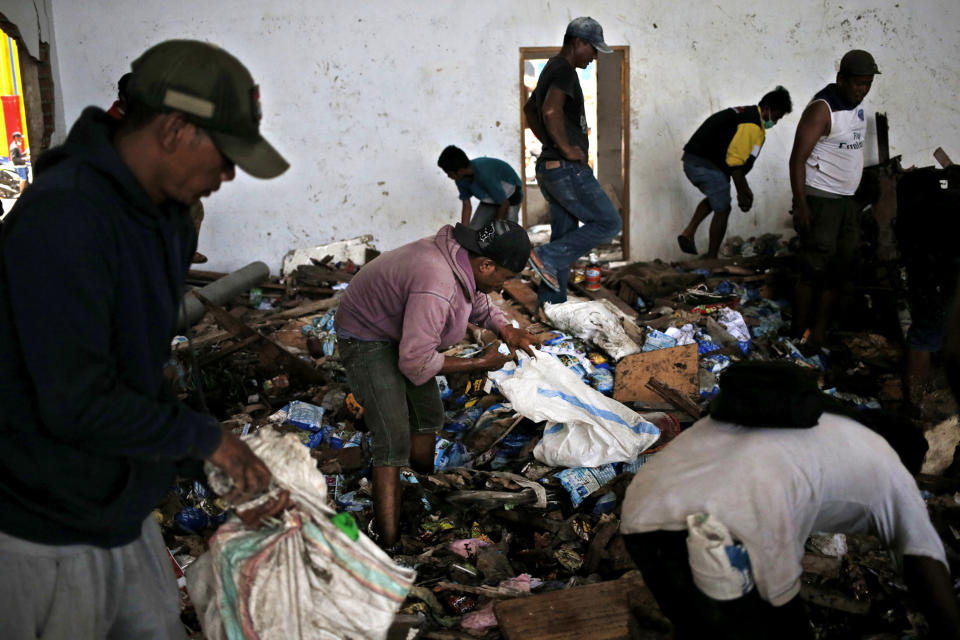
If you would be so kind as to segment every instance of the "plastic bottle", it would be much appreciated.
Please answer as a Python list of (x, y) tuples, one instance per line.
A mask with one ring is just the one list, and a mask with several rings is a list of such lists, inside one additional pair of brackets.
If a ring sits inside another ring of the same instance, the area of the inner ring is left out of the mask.
[(590, 253), (590, 262), (585, 271), (585, 275), (584, 288), (588, 290), (599, 290), (601, 287), (601, 278), (602, 272), (598, 257), (596, 253)]

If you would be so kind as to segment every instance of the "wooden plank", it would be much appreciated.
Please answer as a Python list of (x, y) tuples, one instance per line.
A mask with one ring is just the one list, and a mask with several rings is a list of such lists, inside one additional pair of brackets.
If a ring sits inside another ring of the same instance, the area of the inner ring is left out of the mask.
[[(265, 336), (261, 336), (251, 345), (258, 353), (262, 361), (268, 361), (283, 366), (291, 376), (297, 376), (310, 383), (323, 383), (327, 381), (325, 375), (302, 360), (293, 355)], [(243, 339), (259, 335), (254, 329), (222, 308), (212, 303), (195, 290), (190, 292), (200, 300), (222, 328), (232, 333), (235, 337)]]
[(538, 301), (536, 291), (527, 283), (525, 283), (518, 278), (512, 278), (504, 282), (503, 287), (503, 292), (518, 303), (529, 315), (536, 316), (538, 309)]
[(684, 412), (696, 419), (702, 416), (703, 412), (690, 396), (663, 382), (652, 376), (645, 386), (653, 391), (659, 396), (671, 404), (674, 408)]
[(938, 147), (933, 153), (934, 158), (938, 161), (942, 168), (946, 168), (954, 164), (948, 155), (942, 148), (943, 147)]
[(636, 621), (631, 611), (630, 591), (645, 588), (639, 580), (621, 579), (521, 598), (497, 601), (493, 607), (504, 640), (578, 640), (589, 637), (593, 640), (618, 640), (636, 637), (637, 629)]
[(509, 300), (505, 298), (498, 292), (491, 292), (488, 295), (492, 304), (500, 309), (507, 316), (508, 320), (516, 321), (520, 329), (525, 329), (531, 325), (530, 314), (524, 309), (514, 300)]
[(341, 297), (339, 294), (330, 298), (306, 303), (288, 310), (269, 315), (270, 319), (298, 318), (307, 315), (314, 314), (319, 311), (325, 311), (338, 305)]
[(875, 125), (879, 164), (883, 164), (889, 161), (890, 157), (889, 138), (889, 130), (888, 119), (886, 113), (875, 112)]
[(648, 381), (654, 377), (688, 395), (699, 396), (698, 344), (692, 344), (625, 356), (616, 367), (613, 398), (621, 402), (638, 401), (650, 404), (662, 404), (661, 396), (646, 387)]

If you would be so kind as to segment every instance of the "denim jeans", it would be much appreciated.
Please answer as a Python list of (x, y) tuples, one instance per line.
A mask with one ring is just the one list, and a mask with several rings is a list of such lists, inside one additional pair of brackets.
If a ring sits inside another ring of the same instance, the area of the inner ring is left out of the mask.
[(560, 287), (560, 292), (555, 292), (541, 282), (538, 292), (538, 303), (565, 301), (570, 266), (589, 250), (615, 237), (622, 228), (621, 217), (587, 165), (565, 161), (558, 168), (546, 169), (547, 161), (537, 162), (536, 177), (542, 194), (549, 204), (551, 223), (551, 241), (535, 250), (547, 269), (556, 274)]

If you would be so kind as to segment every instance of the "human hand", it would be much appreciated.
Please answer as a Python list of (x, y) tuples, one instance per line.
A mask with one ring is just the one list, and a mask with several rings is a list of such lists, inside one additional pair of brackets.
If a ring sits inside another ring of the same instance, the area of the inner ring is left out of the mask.
[(794, 229), (798, 232), (804, 231), (809, 227), (810, 217), (810, 211), (805, 201), (799, 204), (795, 204), (790, 214), (793, 216), (793, 223)]
[(738, 191), (737, 194), (738, 204), (741, 211), (745, 212), (749, 211), (752, 206), (754, 197), (752, 191), (749, 187), (745, 187)]
[(536, 357), (536, 354), (531, 346), (538, 343), (536, 337), (524, 330), (507, 325), (501, 329), (500, 334), (504, 341), (512, 352), (522, 350), (532, 357)]
[(582, 163), (586, 163), (587, 160), (586, 155), (582, 148), (575, 146), (569, 146), (561, 150), (561, 152), (568, 161)]
[(483, 349), (476, 361), (483, 366), (477, 367), (487, 370), (496, 370), (501, 368), (505, 364), (513, 359), (513, 353), (506, 355), (499, 351), (500, 341), (496, 341)]
[[(270, 489), (272, 474), (260, 458), (256, 456), (244, 442), (223, 425), (221, 443), (209, 458), (209, 462), (219, 468), (228, 475), (232, 482), (232, 489), (222, 497), (227, 502), (233, 504), (242, 504), (260, 497)], [(246, 510), (238, 511), (238, 515), (244, 523), (250, 526), (258, 526), (263, 518), (275, 515), (289, 506), (289, 492), (281, 491), (275, 496), (269, 498)]]

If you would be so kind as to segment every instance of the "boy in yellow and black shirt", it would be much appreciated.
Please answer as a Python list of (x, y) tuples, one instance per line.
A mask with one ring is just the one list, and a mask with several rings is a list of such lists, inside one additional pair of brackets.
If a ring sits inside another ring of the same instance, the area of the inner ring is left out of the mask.
[(765, 140), (765, 131), (793, 109), (788, 91), (782, 85), (762, 97), (758, 105), (727, 108), (714, 114), (702, 123), (685, 146), (682, 158), (685, 176), (706, 196), (698, 205), (690, 222), (678, 238), (681, 251), (697, 254), (694, 238), (698, 226), (713, 211), (714, 217), (710, 225), (708, 258), (716, 258), (725, 233), (731, 206), (729, 184), (731, 176), (737, 191), (738, 206), (746, 213), (752, 206), (753, 194), (745, 178), (759, 153)]

